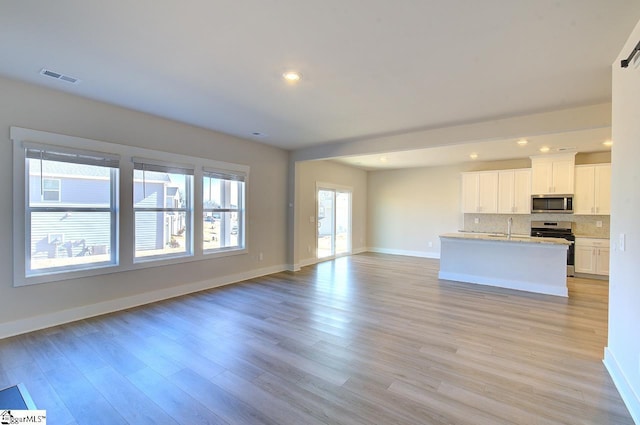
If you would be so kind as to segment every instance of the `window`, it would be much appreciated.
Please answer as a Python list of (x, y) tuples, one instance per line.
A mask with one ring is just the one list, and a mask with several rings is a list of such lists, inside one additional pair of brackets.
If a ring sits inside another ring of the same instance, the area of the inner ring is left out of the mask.
[(231, 173), (207, 169), (203, 170), (203, 196), (203, 252), (212, 253), (227, 250), (244, 249), (244, 220), (245, 186), (246, 175), (242, 173)]
[(100, 141), (16, 127), (11, 127), (10, 136), (13, 143), (13, 286), (30, 285), (132, 270), (204, 260), (247, 253), (247, 228), (245, 223), (246, 187), (250, 170), (248, 166)]
[[(119, 157), (115, 155), (24, 142), (22, 146), (25, 158), (25, 189), (26, 193), (25, 226), (27, 246), (26, 255), (26, 276), (32, 276), (93, 268), (116, 263), (115, 237), (117, 226), (117, 198)], [(63, 182), (66, 188), (65, 197), (60, 196)]]
[(135, 233), (135, 259), (139, 261), (152, 260), (169, 257), (186, 256), (193, 254), (192, 243), (192, 188), (194, 171), (193, 166), (174, 165), (140, 158), (133, 158), (134, 166), (133, 184)]
[(47, 178), (42, 178), (42, 200), (50, 202), (60, 202), (61, 198), (60, 193), (61, 183), (61, 179)]

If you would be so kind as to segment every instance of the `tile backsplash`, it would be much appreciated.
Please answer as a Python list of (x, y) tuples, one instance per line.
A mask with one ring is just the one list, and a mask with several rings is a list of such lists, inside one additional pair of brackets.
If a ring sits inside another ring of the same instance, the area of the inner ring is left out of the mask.
[[(603, 238), (609, 238), (610, 224), (610, 216), (595, 216), (564, 214), (535, 214), (519, 215), (515, 214), (511, 215), (507, 214), (464, 214), (463, 227), (461, 230), (470, 232), (505, 233), (507, 230), (507, 222), (510, 217), (513, 217), (512, 234), (524, 234), (528, 235), (530, 233), (531, 221), (569, 221), (574, 223), (573, 233), (577, 236)], [(602, 227), (597, 227), (597, 221), (602, 221)], [(474, 223), (477, 217), (479, 223)]]

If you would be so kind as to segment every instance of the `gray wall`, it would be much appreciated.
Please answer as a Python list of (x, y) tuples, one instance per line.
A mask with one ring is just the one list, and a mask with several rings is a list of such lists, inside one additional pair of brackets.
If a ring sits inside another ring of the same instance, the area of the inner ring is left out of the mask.
[(464, 166), (420, 168), (390, 171), (377, 171), (369, 173), (368, 188), (368, 233), (369, 249), (378, 252), (439, 258), (440, 242), (439, 237), (441, 233), (454, 232), (461, 228), (460, 199), (460, 172), (464, 170)]
[(303, 266), (316, 262), (315, 249), (316, 245), (317, 223), (310, 223), (310, 217), (316, 217), (316, 183), (327, 183), (332, 185), (351, 188), (352, 192), (352, 251), (357, 253), (366, 249), (367, 216), (367, 172), (356, 168), (350, 167), (330, 161), (304, 161), (296, 163), (296, 177), (295, 175), (297, 224), (296, 235), (298, 265)]
[[(40, 87), (0, 78), (0, 156), (0, 198), (5, 200), (0, 206), (0, 239), (4, 241), (0, 249), (0, 298), (3, 306), (0, 310), (0, 336), (20, 328), (20, 320), (38, 328), (47, 320), (71, 320), (78, 316), (93, 314), (101, 309), (123, 308), (134, 302), (138, 303), (169, 296), (195, 288), (237, 280), (241, 277), (285, 269), (286, 265), (287, 152), (280, 149), (144, 114)], [(13, 255), (12, 244), (12, 203), (6, 201), (12, 199), (12, 145), (9, 139), (10, 125), (151, 149), (248, 165), (252, 168), (248, 190), (248, 254), (64, 281), (14, 288), (12, 273)], [(259, 252), (263, 252), (263, 261), (259, 260)], [(103, 306), (92, 310), (91, 305)]]

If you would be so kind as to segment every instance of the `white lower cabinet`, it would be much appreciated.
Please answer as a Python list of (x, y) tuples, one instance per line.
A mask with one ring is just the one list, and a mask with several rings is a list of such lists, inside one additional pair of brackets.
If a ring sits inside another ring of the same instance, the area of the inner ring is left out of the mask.
[(580, 273), (609, 276), (609, 259), (610, 249), (609, 240), (605, 239), (589, 238), (576, 238), (575, 245), (575, 272)]

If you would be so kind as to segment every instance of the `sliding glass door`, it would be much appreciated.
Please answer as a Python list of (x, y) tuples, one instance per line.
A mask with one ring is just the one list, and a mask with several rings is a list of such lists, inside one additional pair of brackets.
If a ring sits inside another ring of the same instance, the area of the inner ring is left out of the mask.
[(317, 235), (317, 258), (324, 259), (342, 255), (350, 254), (351, 250), (351, 192), (347, 190), (324, 187), (319, 187), (317, 191), (317, 222), (318, 226)]

